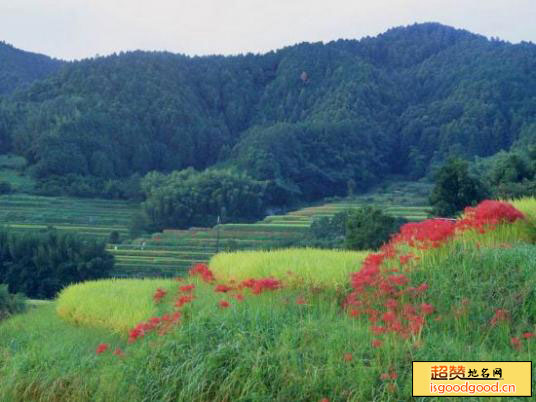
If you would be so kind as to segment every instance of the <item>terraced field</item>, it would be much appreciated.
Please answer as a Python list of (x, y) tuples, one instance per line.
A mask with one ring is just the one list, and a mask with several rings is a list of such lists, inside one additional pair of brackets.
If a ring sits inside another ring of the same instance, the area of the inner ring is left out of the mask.
[(135, 204), (122, 201), (83, 199), (60, 197), (48, 197), (19, 194), (14, 195), (5, 195), (0, 197), (0, 225), (16, 231), (32, 231), (45, 230), (51, 226), (61, 232), (73, 232), (79, 235), (102, 239), (107, 239), (112, 231), (118, 231), (123, 239), (128, 235), (127, 225), (134, 213), (138, 210), (139, 206)]
[(248, 250), (265, 248), (276, 245), (290, 244), (304, 235), (314, 219), (323, 216), (331, 216), (345, 209), (370, 204), (383, 206), (387, 212), (395, 216), (402, 216), (414, 221), (427, 218), (428, 207), (419, 206), (402, 206), (396, 202), (406, 203), (406, 199), (394, 197), (392, 191), (384, 194), (376, 194), (357, 197), (351, 201), (335, 201), (321, 205), (304, 208), (284, 215), (272, 215), (259, 222), (252, 224), (224, 224), (211, 228), (194, 228), (187, 230), (168, 230), (128, 242), (128, 224), (140, 205), (122, 201), (86, 199), (77, 199), (65, 197), (46, 197), (20, 194), (0, 196), (0, 224), (12, 230), (21, 231), (34, 231), (44, 230), (52, 226), (58, 231), (75, 233), (79, 235), (106, 240), (112, 231), (117, 231), (124, 240), (123, 244), (107, 246), (116, 258), (116, 270), (114, 275), (119, 277), (142, 276), (173, 276), (185, 271), (195, 262), (206, 262), (218, 251)]
[[(219, 251), (226, 250), (249, 250), (266, 248), (276, 244), (283, 245), (304, 236), (314, 219), (323, 216), (330, 216), (349, 208), (361, 206), (367, 203), (364, 199), (357, 199), (351, 202), (334, 202), (314, 207), (310, 207), (291, 212), (285, 215), (272, 215), (259, 222), (252, 224), (222, 224), (210, 229), (204, 228), (195, 228), (188, 230), (165, 230), (161, 233), (137, 239), (130, 244), (123, 244), (111, 249), (116, 258), (117, 276), (123, 277), (130, 276), (140, 276), (175, 275), (186, 270), (193, 264), (197, 262), (206, 262)], [(401, 216), (411, 220), (424, 220), (428, 215), (429, 207), (412, 207), (392, 206), (384, 205), (385, 211), (394, 216)]]

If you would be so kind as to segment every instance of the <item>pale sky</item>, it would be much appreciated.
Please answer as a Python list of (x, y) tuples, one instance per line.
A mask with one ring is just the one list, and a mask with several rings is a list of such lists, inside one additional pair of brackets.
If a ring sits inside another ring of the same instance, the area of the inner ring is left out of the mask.
[(376, 35), (393, 26), (407, 25), (417, 22), (438, 22), (488, 36), (492, 36), (513, 42), (527, 41), (536, 42), (536, 0), (273, 0), (28, 0), (0, 0), (0, 39), (22, 49), (70, 60), (109, 54), (123, 50), (164, 50), (192, 55), (254, 53), (264, 52), (305, 41), (314, 42)]

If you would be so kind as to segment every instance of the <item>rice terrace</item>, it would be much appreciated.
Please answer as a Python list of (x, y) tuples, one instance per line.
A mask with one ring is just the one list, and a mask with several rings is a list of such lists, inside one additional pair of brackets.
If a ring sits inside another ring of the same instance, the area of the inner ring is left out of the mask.
[(240, 2), (131, 2), (124, 8), (117, 2), (27, 2), (0, 6), (0, 402), (274, 402), (341, 402), (453, 400), (511, 401), (534, 397), (536, 338), (536, 37), (533, 1), (464, 4), (378, 1)]

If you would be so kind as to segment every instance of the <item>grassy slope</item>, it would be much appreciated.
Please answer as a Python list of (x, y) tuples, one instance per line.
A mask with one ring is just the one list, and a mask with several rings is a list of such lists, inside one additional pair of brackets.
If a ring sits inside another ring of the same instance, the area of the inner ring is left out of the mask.
[[(485, 235), (468, 235), (438, 250), (422, 254), (422, 260), (407, 274), (412, 284), (427, 283), (430, 288), (422, 300), (435, 306), (437, 312), (429, 318), (422, 332), (406, 341), (390, 335), (384, 337), (383, 347), (371, 348), (372, 337), (366, 319), (350, 319), (339, 307), (345, 293), (331, 290), (319, 292), (309, 287), (279, 291), (253, 296), (245, 291), (246, 301), (239, 303), (228, 295), (212, 292), (212, 286), (197, 283), (196, 300), (184, 309), (184, 319), (179, 329), (162, 337), (151, 335), (126, 348), (126, 357), (122, 360), (107, 353), (96, 359), (94, 349), (101, 341), (125, 348), (125, 336), (118, 338), (103, 330), (72, 327), (60, 321), (47, 306), (10, 320), (0, 326), (0, 356), (4, 356), (0, 374), (6, 380), (0, 390), (0, 400), (24, 400), (25, 394), (43, 402), (70, 393), (70, 400), (179, 400), (183, 401), (244, 400), (315, 401), (328, 396), (331, 401), (348, 400), (408, 400), (411, 393), (411, 360), (530, 360), (536, 351), (534, 340), (523, 341), (519, 351), (510, 345), (511, 338), (536, 329), (536, 246), (523, 243), (532, 235), (528, 225), (516, 224)], [(497, 308), (506, 308), (511, 318), (495, 326), (489, 324)], [(399, 378), (381, 381), (381, 374), (396, 372)], [(231, 301), (231, 308), (223, 310), (216, 304), (223, 299)], [(53, 346), (65, 343), (70, 353)], [(159, 312), (170, 308), (165, 298)], [(296, 304), (297, 298), (304, 298), (306, 304)], [(533, 211), (536, 206), (533, 202), (525, 206)], [(81, 342), (70, 348), (77, 336)], [(349, 353), (353, 356), (349, 362), (344, 356)], [(175, 294), (175, 285), (167, 289)]]

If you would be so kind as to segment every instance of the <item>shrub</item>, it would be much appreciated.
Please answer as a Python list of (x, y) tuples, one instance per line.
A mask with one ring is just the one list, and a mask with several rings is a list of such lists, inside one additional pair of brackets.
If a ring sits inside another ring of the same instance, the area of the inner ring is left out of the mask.
[(4, 181), (0, 181), (0, 194), (8, 194), (12, 192), (12, 187), (9, 182)]
[(465, 207), (475, 205), (486, 198), (488, 192), (480, 180), (469, 175), (467, 162), (460, 159), (452, 158), (437, 172), (435, 186), (430, 197), (430, 203), (434, 208), (434, 213), (440, 216), (453, 216), (464, 209)]
[(386, 214), (380, 209), (376, 207), (367, 207), (351, 210), (347, 217), (346, 228), (346, 236), (345, 243), (347, 248), (357, 250), (376, 249), (389, 240), (389, 238), (392, 234), (397, 232), (400, 227), (405, 221), (403, 218), (395, 218)]
[(53, 298), (59, 290), (71, 283), (92, 279), (106, 277), (113, 267), (115, 258), (105, 250), (105, 243), (101, 243), (94, 240), (83, 240), (70, 234), (59, 234), (52, 232), (41, 234), (23, 235), (5, 232), (0, 232), (0, 282), (8, 284), (10, 292), (22, 292), (33, 298)]
[(23, 312), (26, 308), (26, 302), (25, 297), (21, 294), (10, 294), (8, 291), (8, 286), (0, 284), (0, 320), (4, 319), (11, 315), (16, 313)]

